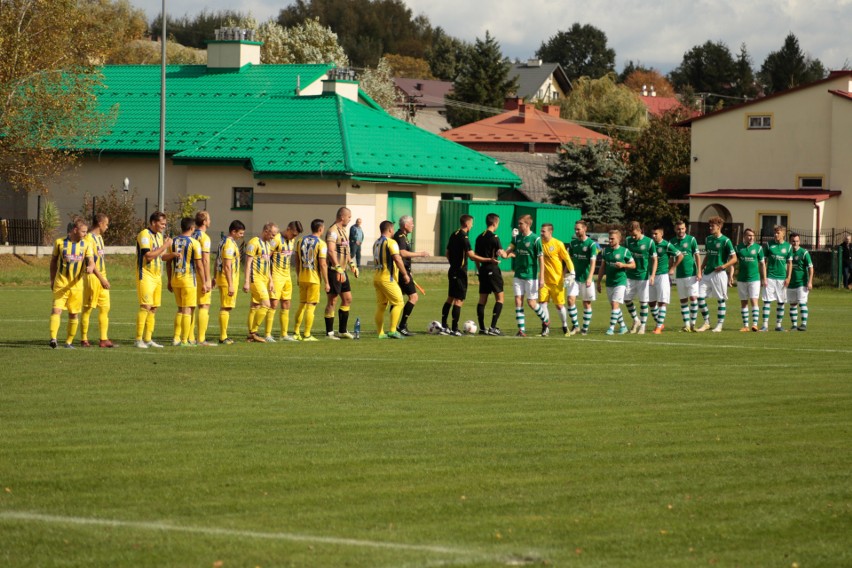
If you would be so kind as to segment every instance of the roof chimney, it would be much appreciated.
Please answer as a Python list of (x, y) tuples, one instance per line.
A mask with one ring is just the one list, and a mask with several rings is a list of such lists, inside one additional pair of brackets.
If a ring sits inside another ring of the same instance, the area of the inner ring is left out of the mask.
[(322, 80), (323, 88), (323, 94), (332, 93), (354, 101), (358, 103), (359, 97), (359, 87), (354, 70), (350, 68), (333, 68), (328, 71), (328, 79)]
[(504, 102), (504, 110), (508, 111), (517, 110), (519, 106), (523, 101), (523, 99), (518, 97), (507, 97)]
[(255, 30), (235, 27), (215, 29), (215, 39), (207, 41), (208, 69), (239, 69), (248, 64), (260, 65), (260, 48), (264, 43), (255, 40)]
[(532, 59), (528, 59), (526, 65), (528, 67), (541, 67), (542, 65), (542, 60), (533, 58)]

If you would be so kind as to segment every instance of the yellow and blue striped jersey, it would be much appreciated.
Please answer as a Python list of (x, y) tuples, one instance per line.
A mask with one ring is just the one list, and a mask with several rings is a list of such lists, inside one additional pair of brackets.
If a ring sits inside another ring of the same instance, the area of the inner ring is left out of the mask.
[(190, 237), (181, 235), (173, 239), (170, 251), (178, 255), (170, 260), (171, 266), (171, 281), (172, 287), (181, 287), (185, 288), (197, 286), (197, 278), (195, 261), (202, 258), (200, 242)]
[(392, 238), (381, 236), (374, 244), (373, 250), (375, 271), (374, 280), (379, 280), (387, 282), (393, 282), (398, 280), (398, 268), (394, 260), (394, 256), (400, 254), (398, 243)]
[(290, 279), (290, 274), (292, 258), (296, 243), (296, 239), (287, 240), (280, 232), (275, 237), (271, 245), (271, 258), (273, 275), (279, 278)]
[(322, 281), (319, 273), (320, 265), (319, 260), (327, 258), (327, 246), (325, 242), (316, 235), (308, 235), (298, 241), (298, 251), (301, 267), (298, 279), (300, 283), (311, 283), (318, 284)]
[(76, 242), (67, 237), (56, 239), (52, 256), (58, 259), (54, 285), (54, 289), (59, 289), (71, 286), (82, 286), (86, 266), (88, 258), (94, 258), (88, 240), (84, 239)]
[(250, 272), (250, 281), (253, 282), (258, 279), (268, 279), (270, 275), (271, 264), (270, 249), (270, 243), (262, 240), (257, 236), (251, 239), (246, 247), (246, 270)]
[(92, 233), (88, 233), (85, 239), (88, 243), (89, 248), (91, 249), (96, 266), (97, 269), (103, 277), (106, 277), (105, 252), (105, 247), (103, 237)]
[(239, 284), (237, 280), (239, 275), (240, 267), (240, 253), (239, 246), (233, 238), (227, 236), (221, 242), (218, 248), (215, 270), (216, 286), (224, 287), (228, 285), (227, 278), (224, 271), (224, 260), (231, 260), (232, 274), (232, 283), (236, 288)]
[(158, 278), (162, 277), (162, 268), (163, 262), (160, 256), (147, 262), (144, 257), (147, 252), (161, 247), (163, 243), (163, 236), (154, 232), (147, 228), (138, 233), (136, 242), (137, 264), (137, 279), (141, 280), (144, 276), (148, 276)]

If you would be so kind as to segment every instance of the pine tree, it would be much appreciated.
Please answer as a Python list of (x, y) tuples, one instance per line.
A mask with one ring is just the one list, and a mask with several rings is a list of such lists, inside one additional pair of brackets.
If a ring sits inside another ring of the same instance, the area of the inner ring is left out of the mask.
[(780, 50), (770, 53), (764, 61), (759, 74), (767, 94), (778, 92), (821, 79), (825, 76), (825, 69), (819, 59), (814, 59), (802, 52), (798, 40), (794, 34), (790, 33), (785, 39), (784, 43)]
[[(502, 56), (499, 43), (487, 32), (484, 41), (478, 38), (462, 65), (462, 70), (454, 84), (453, 92), (447, 96), (447, 119), (451, 126), (456, 127), (483, 119), (492, 114), (477, 107), (503, 108), (504, 102), (508, 94), (517, 90), (517, 79), (509, 76), (511, 66)], [(459, 105), (454, 103), (464, 103)]]
[(557, 161), (548, 165), (548, 173), (544, 182), (550, 187), (549, 200), (553, 203), (580, 208), (584, 220), (590, 223), (616, 223), (622, 219), (621, 200), (622, 186), (628, 174), (628, 169), (621, 152), (611, 142), (601, 141), (596, 143), (582, 144), (571, 143), (564, 145)]

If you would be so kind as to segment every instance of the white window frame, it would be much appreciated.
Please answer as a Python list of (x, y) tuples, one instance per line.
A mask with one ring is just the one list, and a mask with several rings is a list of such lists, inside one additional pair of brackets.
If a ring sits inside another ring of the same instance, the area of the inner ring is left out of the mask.
[(769, 114), (750, 114), (746, 116), (746, 128), (749, 130), (772, 130), (773, 116), (770, 112)]

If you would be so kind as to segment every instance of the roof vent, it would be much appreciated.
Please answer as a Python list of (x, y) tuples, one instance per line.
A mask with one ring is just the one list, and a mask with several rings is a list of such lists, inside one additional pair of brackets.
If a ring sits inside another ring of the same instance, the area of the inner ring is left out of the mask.
[(322, 81), (324, 94), (331, 93), (339, 95), (345, 98), (358, 102), (359, 98), (359, 88), (354, 69), (348, 68), (332, 68), (327, 72), (328, 79)]
[(540, 59), (528, 59), (526, 65), (528, 67), (541, 67), (542, 65), (542, 60)]
[(238, 69), (248, 64), (256, 65), (260, 64), (260, 49), (262, 42), (256, 41), (256, 30), (236, 27), (223, 27), (215, 30), (214, 35), (215, 39), (207, 42), (208, 62), (207, 67), (213, 69)]

